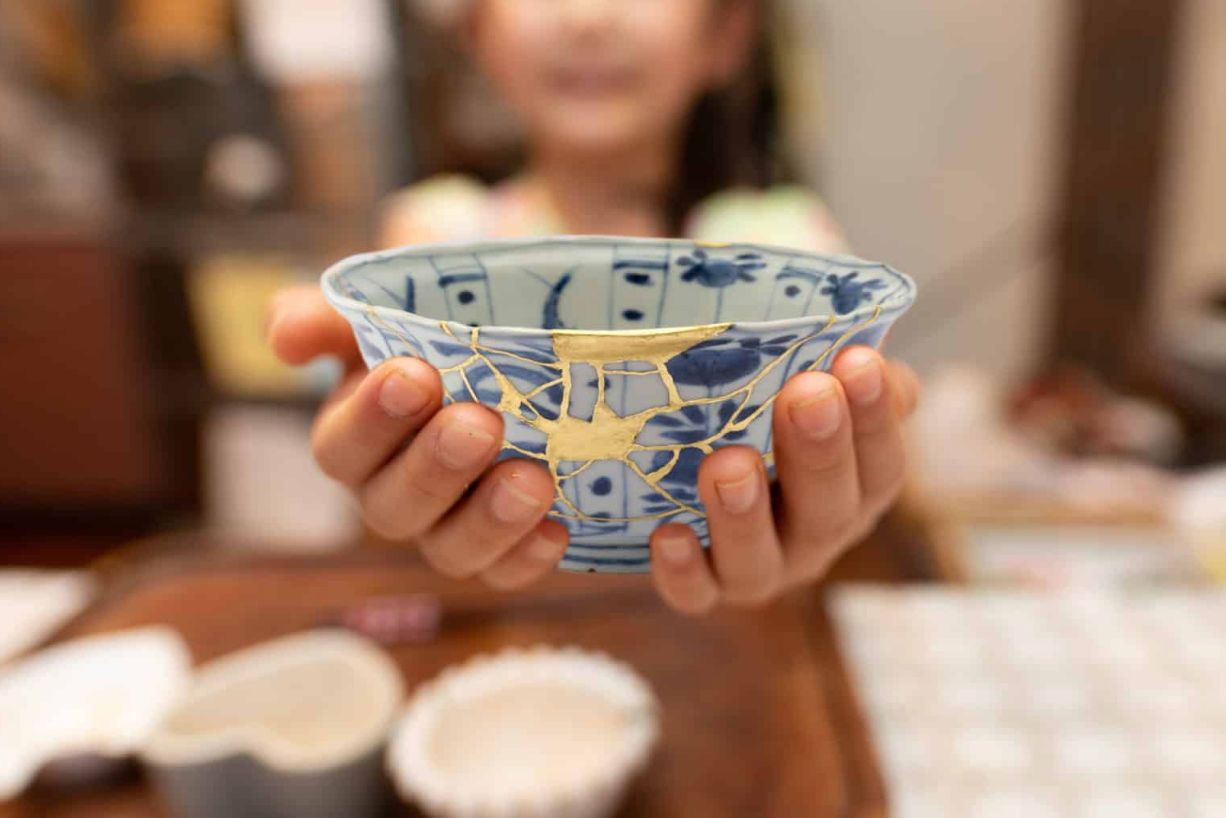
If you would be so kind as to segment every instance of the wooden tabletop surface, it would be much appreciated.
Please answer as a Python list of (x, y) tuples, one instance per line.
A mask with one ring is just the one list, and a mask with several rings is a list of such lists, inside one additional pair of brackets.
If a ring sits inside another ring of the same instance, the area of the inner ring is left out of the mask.
[[(794, 595), (758, 611), (727, 611), (699, 620), (675, 615), (659, 602), (645, 578), (560, 574), (526, 593), (496, 594), (478, 585), (441, 580), (412, 557), (389, 549), (362, 549), (321, 557), (251, 556), (196, 536), (147, 545), (120, 570), (110, 570), (99, 602), (65, 629), (59, 639), (156, 623), (171, 624), (183, 634), (197, 663), (278, 635), (335, 622), (348, 607), (371, 596), (423, 593), (438, 598), (443, 614), (439, 635), (428, 642), (388, 647), (410, 687), (477, 653), (540, 643), (580, 645), (626, 660), (649, 680), (661, 701), (662, 741), (656, 754), (619, 815), (629, 818), (656, 816), (768, 817), (881, 816), (887, 813), (884, 791), (867, 734), (818, 592)], [(137, 772), (105, 786), (70, 791), (40, 783), (15, 802), (0, 805), (0, 818), (148, 818), (167, 814)], [(834, 579), (920, 580), (937, 578), (941, 567), (914, 526), (894, 520), (835, 569)], [(392, 801), (388, 815), (416, 815), (411, 808)]]

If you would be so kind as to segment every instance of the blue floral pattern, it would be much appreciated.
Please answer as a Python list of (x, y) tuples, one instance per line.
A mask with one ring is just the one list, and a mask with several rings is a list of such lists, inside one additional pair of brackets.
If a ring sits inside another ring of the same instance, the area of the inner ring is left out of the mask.
[(718, 288), (728, 286), (738, 281), (753, 282), (757, 279), (751, 274), (765, 266), (761, 254), (754, 252), (742, 252), (727, 258), (711, 257), (705, 249), (700, 247), (678, 259), (678, 265), (684, 269), (680, 280), (688, 282), (696, 282), (706, 287)]
[(771, 465), (771, 406), (786, 379), (797, 372), (826, 367), (838, 349), (854, 340), (874, 343), (914, 297), (911, 281), (887, 267), (846, 257), (812, 255), (765, 247), (697, 245), (691, 242), (569, 238), (399, 250), (348, 258), (325, 274), (323, 285), (328, 298), (353, 325), (364, 359), (371, 367), (394, 355), (420, 356), (440, 371), (447, 401), (476, 401), (501, 410), (507, 425), (502, 456), (539, 460), (554, 476), (557, 492), (550, 514), (568, 527), (571, 543), (562, 566), (573, 570), (638, 571), (647, 569), (650, 531), (666, 520), (690, 524), (706, 542), (706, 516), (695, 487), (701, 459), (718, 447), (734, 444), (756, 447)]
[(834, 311), (839, 314), (847, 314), (873, 299), (873, 292), (887, 286), (886, 282), (877, 278), (859, 280), (860, 271), (853, 271), (842, 275), (835, 273), (829, 273), (826, 278), (827, 284), (821, 290), (821, 294), (830, 296)]

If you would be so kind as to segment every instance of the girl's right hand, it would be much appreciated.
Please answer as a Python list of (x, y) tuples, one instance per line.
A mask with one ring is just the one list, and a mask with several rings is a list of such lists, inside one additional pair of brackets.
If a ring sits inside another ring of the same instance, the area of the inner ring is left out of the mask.
[(350, 325), (327, 304), (318, 288), (310, 285), (283, 291), (271, 303), (267, 338), (278, 358), (297, 366), (320, 356), (338, 356), (345, 365), (345, 376), (317, 415), (312, 432), (313, 452), (323, 472), (346, 486), (358, 500), (366, 524), (382, 538), (415, 545), (434, 568), (448, 577), (478, 577), (498, 589), (523, 586), (553, 571), (565, 551), (569, 537), (563, 524), (545, 518), (555, 489), (547, 471), (537, 464), (517, 459), (494, 464), (503, 436), (502, 420), (497, 412), (473, 403), (458, 402), (441, 409), (442, 385), (437, 371), (421, 360), (405, 357), (388, 360), (369, 373), (362, 363)]

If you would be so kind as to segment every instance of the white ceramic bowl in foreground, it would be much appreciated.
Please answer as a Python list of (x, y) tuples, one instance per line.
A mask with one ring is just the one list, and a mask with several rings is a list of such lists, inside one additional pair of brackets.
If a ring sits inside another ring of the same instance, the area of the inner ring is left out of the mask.
[(178, 818), (360, 818), (377, 814), (384, 794), (379, 765), (384, 744), (404, 694), (398, 669), (373, 642), (343, 631), (315, 631), (281, 638), (228, 655), (200, 667), (191, 689), (163, 721), (143, 754), (165, 799)]
[(648, 684), (628, 666), (600, 654), (544, 647), (478, 658), (449, 670), (417, 690), (392, 739), (387, 758), (388, 770), (400, 794), (438, 818), (602, 818), (616, 809), (631, 779), (645, 766), (658, 734), (657, 705)]
[(0, 803), (19, 794), (45, 765), (70, 757), (124, 758), (139, 752), (161, 718), (188, 686), (191, 657), (179, 634), (169, 628), (154, 627), (86, 637), (50, 647), (0, 671)]

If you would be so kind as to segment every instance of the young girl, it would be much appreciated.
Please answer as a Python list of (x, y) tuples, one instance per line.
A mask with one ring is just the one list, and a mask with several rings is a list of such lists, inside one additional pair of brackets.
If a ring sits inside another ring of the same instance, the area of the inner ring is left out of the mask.
[[(521, 175), (489, 189), (465, 177), (441, 177), (415, 186), (390, 201), (384, 231), (386, 244), (565, 233), (689, 237), (722, 241), (757, 241), (838, 252), (843, 243), (819, 201), (796, 187), (768, 186), (772, 172), (768, 100), (742, 87), (759, 39), (762, 5), (759, 0), (470, 0), (463, 9), (464, 38), (473, 58), (516, 113), (525, 134), (527, 163)], [(498, 413), (473, 403), (442, 407), (438, 374), (420, 359), (397, 359), (365, 374), (348, 324), (325, 305), (316, 287), (282, 293), (272, 306), (269, 340), (281, 358), (297, 365), (320, 355), (341, 356), (351, 371), (319, 414), (312, 439), (320, 468), (355, 491), (368, 525), (382, 536), (414, 545), (441, 573), (477, 577), (500, 589), (521, 586), (553, 570), (568, 543), (565, 527), (546, 516), (555, 488), (544, 468), (520, 459), (494, 464), (503, 431)], [(709, 516), (710, 550), (704, 553), (694, 532), (682, 524), (662, 524), (651, 537), (652, 574), (661, 596), (678, 610), (700, 614), (720, 603), (754, 605), (823, 574), (832, 561), (866, 533), (898, 494), (905, 468), (900, 422), (914, 407), (918, 388), (910, 371), (864, 347), (839, 354), (830, 373), (808, 372), (791, 378), (775, 403), (773, 435), (778, 484), (772, 493), (760, 455), (750, 448), (728, 446), (708, 456), (700, 469), (698, 490)]]

